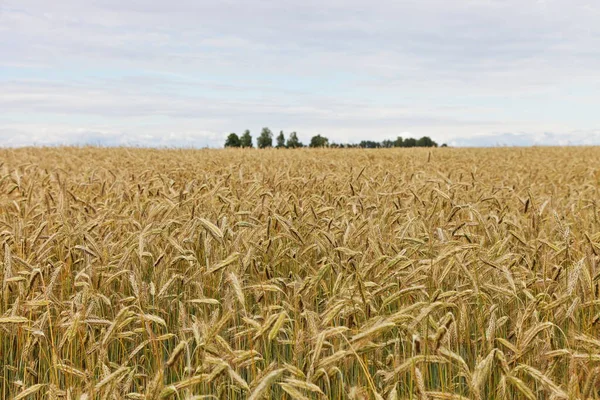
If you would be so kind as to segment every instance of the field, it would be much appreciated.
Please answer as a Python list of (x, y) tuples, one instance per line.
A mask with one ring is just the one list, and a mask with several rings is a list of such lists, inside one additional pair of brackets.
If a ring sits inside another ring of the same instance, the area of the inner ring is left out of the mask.
[(600, 224), (599, 219), (600, 148), (579, 148), (230, 150), (174, 150), (65, 148), (0, 150), (0, 397), (7, 399), (329, 399), (600, 399)]

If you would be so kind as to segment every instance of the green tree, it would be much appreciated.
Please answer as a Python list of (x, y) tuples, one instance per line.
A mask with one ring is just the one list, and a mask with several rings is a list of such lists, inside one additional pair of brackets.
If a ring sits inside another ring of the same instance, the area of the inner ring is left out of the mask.
[(272, 147), (273, 143), (273, 135), (270, 129), (266, 127), (261, 130), (262, 131), (260, 135), (257, 139), (257, 147), (261, 149), (264, 148)]
[(227, 147), (241, 147), (241, 141), (237, 134), (235, 133), (230, 133), (227, 138), (224, 146)]
[(329, 142), (327, 138), (322, 136), (320, 134), (315, 136), (311, 137), (310, 147), (314, 148), (319, 147), (327, 147)]
[(437, 143), (433, 141), (430, 137), (426, 136), (424, 136), (417, 140), (416, 146), (421, 147), (437, 147)]
[(377, 148), (381, 147), (381, 144), (379, 142), (367, 140), (367, 141), (364, 140), (359, 143), (359, 147), (364, 148)]
[(303, 147), (303, 145), (299, 140), (296, 132), (291, 132), (287, 140), (287, 144), (286, 144), (288, 148), (299, 148)]
[(244, 134), (242, 135), (240, 139), (240, 143), (241, 147), (246, 148), (253, 148), (252, 137), (249, 130), (245, 130)]
[(405, 147), (403, 139), (401, 136), (398, 136), (396, 140), (394, 142), (394, 147)]
[(403, 141), (403, 146), (401, 147), (416, 147), (417, 145), (417, 140), (413, 138), (408, 138)]
[(286, 143), (284, 133), (283, 131), (280, 131), (280, 134), (277, 136), (276, 141), (276, 148), (282, 148), (286, 147)]

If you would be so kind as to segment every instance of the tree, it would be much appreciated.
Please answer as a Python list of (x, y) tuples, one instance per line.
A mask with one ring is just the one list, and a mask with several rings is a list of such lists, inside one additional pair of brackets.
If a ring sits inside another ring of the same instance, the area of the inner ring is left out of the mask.
[(291, 132), (287, 140), (286, 146), (289, 148), (299, 148), (303, 147), (303, 145), (299, 140), (296, 132)]
[(359, 143), (359, 147), (364, 148), (377, 148), (381, 147), (381, 144), (378, 142), (368, 140), (366, 141), (364, 140)]
[(413, 138), (408, 138), (403, 141), (403, 146), (401, 147), (416, 147), (417, 143), (417, 140)]
[(433, 141), (430, 137), (426, 136), (424, 136), (417, 140), (416, 146), (421, 147), (437, 147), (437, 143)]
[[(390, 140), (386, 139), (381, 142), (370, 140), (363, 140), (358, 143), (339, 143), (329, 142), (328, 138), (319, 134), (311, 138), (309, 146), (313, 148), (323, 147), (340, 148), (381, 148), (404, 147), (438, 147), (438, 144), (428, 136), (424, 136), (418, 139), (414, 138), (403, 138), (399, 136), (394, 140)], [(276, 148), (295, 148), (304, 147), (303, 143), (299, 140), (296, 132), (291, 132), (286, 140), (283, 130), (275, 138)], [(229, 134), (225, 143), (225, 147), (253, 147), (252, 137), (247, 129), (240, 138), (234, 133)], [(257, 139), (257, 148), (264, 148), (273, 147), (273, 132), (265, 126)], [(447, 147), (446, 143), (441, 145), (441, 147)]]
[(276, 141), (276, 148), (282, 148), (286, 147), (286, 143), (284, 133), (283, 131), (280, 131), (280, 134), (277, 136)]
[(447, 147), (449, 146), (445, 143), (444, 143), (440, 146), (443, 147)]
[(249, 130), (245, 130), (244, 134), (241, 136), (240, 140), (240, 144), (242, 148), (253, 148), (252, 137)]
[(241, 141), (237, 134), (235, 133), (230, 133), (227, 138), (225, 143), (224, 147), (241, 147)]
[(314, 148), (319, 147), (327, 147), (329, 142), (327, 138), (320, 135), (320, 134), (315, 136), (311, 137), (310, 147)]
[(260, 135), (257, 139), (257, 147), (261, 149), (263, 148), (272, 147), (273, 143), (273, 136), (271, 130), (266, 127), (261, 130), (262, 131)]

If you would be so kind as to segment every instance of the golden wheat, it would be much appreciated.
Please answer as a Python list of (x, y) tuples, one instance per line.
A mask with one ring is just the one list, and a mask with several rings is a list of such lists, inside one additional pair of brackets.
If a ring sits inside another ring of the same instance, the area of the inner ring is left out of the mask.
[(572, 148), (484, 149), (278, 150), (177, 150), (66, 148), (0, 150), (0, 279), (0, 397), (22, 399), (263, 399), (596, 399), (600, 398), (600, 219), (600, 147)]

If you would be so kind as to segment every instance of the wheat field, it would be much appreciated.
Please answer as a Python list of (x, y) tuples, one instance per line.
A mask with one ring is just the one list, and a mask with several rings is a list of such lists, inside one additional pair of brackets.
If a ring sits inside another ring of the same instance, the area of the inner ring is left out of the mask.
[(8, 399), (600, 399), (600, 264), (600, 225), (598, 217), (600, 178), (600, 147), (548, 148), (337, 150), (178, 150), (71, 148), (0, 149), (0, 253), (2, 289), (0, 303), (0, 397)]

